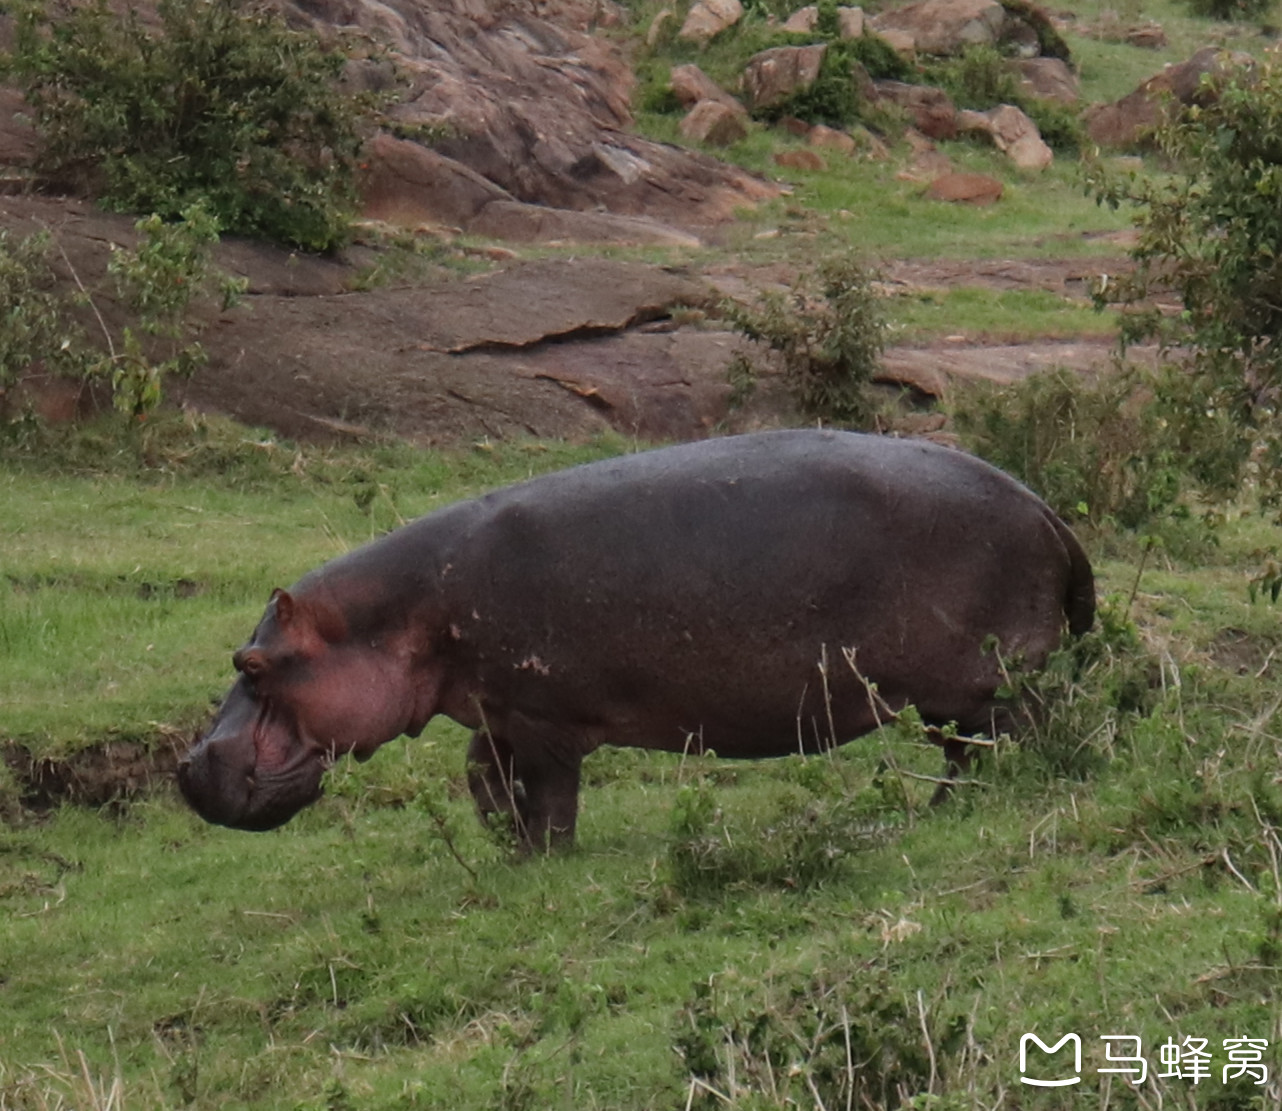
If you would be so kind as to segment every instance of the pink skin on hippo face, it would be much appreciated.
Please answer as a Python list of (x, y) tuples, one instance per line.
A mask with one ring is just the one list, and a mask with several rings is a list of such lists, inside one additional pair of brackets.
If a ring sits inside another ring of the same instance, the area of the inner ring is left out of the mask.
[(243, 829), (266, 830), (280, 825), (319, 797), (322, 774), (333, 760), (346, 753), (365, 760), (383, 743), (405, 732), (418, 733), (432, 710), (420, 710), (420, 702), (433, 686), (416, 673), (406, 636), (386, 636), (382, 643), (353, 645), (340, 613), (313, 602), (298, 602), (288, 593), (277, 590), (252, 639), (232, 656), (239, 676), (205, 738), (183, 759), (178, 772), (180, 786), (191, 805), (209, 821)]

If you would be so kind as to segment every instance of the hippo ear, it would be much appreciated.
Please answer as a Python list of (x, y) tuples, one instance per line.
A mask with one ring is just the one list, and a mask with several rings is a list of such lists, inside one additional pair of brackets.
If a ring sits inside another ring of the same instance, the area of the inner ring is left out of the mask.
[(294, 619), (295, 613), (295, 603), (293, 597), (286, 591), (278, 588), (272, 592), (271, 601), (275, 607), (275, 617), (278, 625), (283, 629), (288, 628)]

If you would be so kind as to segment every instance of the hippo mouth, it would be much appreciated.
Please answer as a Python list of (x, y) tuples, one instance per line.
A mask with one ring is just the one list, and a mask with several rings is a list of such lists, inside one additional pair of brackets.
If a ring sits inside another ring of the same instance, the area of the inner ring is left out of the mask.
[[(245, 722), (244, 707), (232, 706), (230, 698), (207, 735), (193, 746), (180, 762), (176, 773), (181, 792), (188, 803), (204, 820), (238, 830), (265, 831), (277, 828), (322, 796), (322, 776), (332, 760), (324, 749), (299, 733), (286, 729), (266, 704), (256, 707), (252, 722)], [(282, 752), (288, 753), (287, 759), (264, 761), (261, 754)]]

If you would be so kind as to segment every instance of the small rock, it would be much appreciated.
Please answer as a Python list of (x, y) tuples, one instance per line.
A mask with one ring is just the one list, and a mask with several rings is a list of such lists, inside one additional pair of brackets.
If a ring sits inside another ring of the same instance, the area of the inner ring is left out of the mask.
[(679, 126), (682, 136), (688, 140), (722, 147), (729, 146), (747, 136), (746, 113), (740, 108), (731, 107), (717, 100), (702, 100), (682, 120)]
[(942, 89), (890, 80), (878, 80), (873, 83), (877, 99), (903, 109), (911, 118), (916, 129), (932, 139), (950, 139), (955, 137), (957, 129), (957, 111), (950, 97)]
[(993, 142), (1021, 169), (1041, 171), (1053, 162), (1053, 151), (1042, 139), (1035, 123), (1020, 109), (1011, 105), (1001, 105), (985, 113), (992, 123)]
[(1164, 49), (1169, 43), (1162, 27), (1156, 23), (1152, 23), (1130, 29), (1125, 36), (1125, 40), (1129, 45), (1145, 49), (1157, 50)]
[(821, 156), (812, 150), (804, 149), (793, 149), (776, 153), (773, 157), (773, 161), (783, 168), (811, 171), (821, 171), (826, 168), (826, 164)]
[(1054, 101), (1068, 105), (1076, 104), (1080, 98), (1077, 79), (1064, 61), (1056, 58), (1039, 57), (1020, 60), (1015, 64), (1022, 90), (1034, 98)]
[(788, 115), (780, 118), (778, 124), (791, 134), (801, 137), (808, 135), (812, 125), (794, 116)]
[(817, 5), (808, 5), (794, 12), (783, 24), (782, 30), (786, 32), (808, 34), (814, 32), (818, 24), (819, 13)]
[(841, 6), (837, 10), (839, 38), (843, 40), (863, 38), (864, 33), (865, 16), (862, 7)]
[(693, 107), (702, 101), (715, 101), (746, 114), (746, 109), (732, 96), (723, 90), (696, 65), (687, 64), (674, 67), (670, 75), (670, 83), (674, 93), (682, 105), (687, 108)]
[(980, 206), (992, 205), (1003, 196), (1004, 187), (1000, 181), (983, 174), (962, 172), (951, 172), (934, 179), (925, 194), (928, 199), (947, 202), (964, 203)]
[(706, 41), (735, 24), (742, 18), (743, 10), (740, 0), (699, 0), (691, 8), (678, 34), (681, 40), (701, 42)]
[(675, 18), (675, 14), (670, 8), (663, 8), (656, 14), (651, 22), (646, 35), (647, 46), (652, 48), (656, 46), (665, 35), (669, 33), (667, 29)]
[(851, 156), (856, 152), (857, 144), (854, 138), (843, 131), (822, 125), (817, 125), (810, 129), (807, 137), (810, 144), (817, 147), (834, 149)]

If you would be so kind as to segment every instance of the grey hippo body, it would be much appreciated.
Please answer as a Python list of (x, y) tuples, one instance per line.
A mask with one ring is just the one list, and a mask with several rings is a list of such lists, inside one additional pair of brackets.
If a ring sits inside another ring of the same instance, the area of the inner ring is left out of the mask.
[(366, 759), (378, 746), (443, 714), (476, 731), (469, 752), (469, 782), (482, 814), (509, 811), (532, 847), (573, 840), (581, 759), (603, 744), (758, 758), (828, 748), (873, 730), (890, 710), (913, 704), (927, 723), (979, 734), (1003, 723), (1001, 659), (1039, 667), (1067, 629), (1080, 635), (1094, 620), (1094, 584), (1089, 562), (1071, 532), (1035, 495), (1001, 472), (964, 453), (927, 443), (829, 431), (788, 431), (715, 439), (598, 462), (539, 478), (437, 511), (315, 570), (272, 599), (252, 638), (232, 659), (240, 674), (211, 727), (179, 766), (179, 784), (192, 806), (210, 821), (245, 829), (272, 829), (318, 797), (323, 769), (342, 753)]

